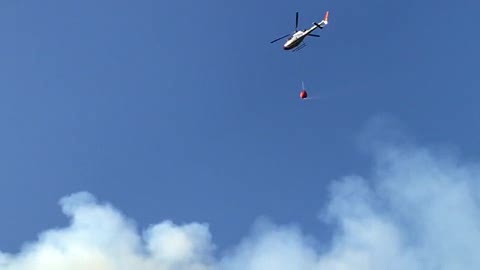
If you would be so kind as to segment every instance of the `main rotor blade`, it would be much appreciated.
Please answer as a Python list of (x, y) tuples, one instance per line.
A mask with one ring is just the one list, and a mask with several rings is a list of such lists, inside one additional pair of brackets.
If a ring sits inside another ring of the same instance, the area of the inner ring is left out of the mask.
[(289, 34), (288, 34), (284, 36), (276, 39), (270, 42), (271, 43), (273, 43), (285, 38), (291, 35)]
[(320, 37), (320, 35), (314, 34), (308, 34), (308, 36), (319, 37)]
[(298, 27), (299, 18), (299, 14), (300, 13), (296, 12), (296, 20), (295, 33), (297, 31)]

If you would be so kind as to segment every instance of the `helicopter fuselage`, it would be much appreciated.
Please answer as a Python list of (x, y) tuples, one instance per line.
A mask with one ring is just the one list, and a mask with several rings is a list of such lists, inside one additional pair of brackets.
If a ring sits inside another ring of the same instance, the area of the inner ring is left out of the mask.
[(288, 39), (284, 45), (283, 46), (284, 50), (289, 50), (293, 49), (302, 43), (305, 38), (316, 29), (319, 27), (316, 25), (315, 25), (310, 28), (311, 29), (300, 30), (294, 33), (292, 37)]

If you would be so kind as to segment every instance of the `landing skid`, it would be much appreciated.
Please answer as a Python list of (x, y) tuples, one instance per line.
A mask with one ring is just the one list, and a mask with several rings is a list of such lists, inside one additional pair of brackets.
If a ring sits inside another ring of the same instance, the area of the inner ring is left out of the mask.
[(292, 52), (296, 52), (302, 49), (306, 46), (306, 43), (303, 43), (296, 48), (292, 50)]

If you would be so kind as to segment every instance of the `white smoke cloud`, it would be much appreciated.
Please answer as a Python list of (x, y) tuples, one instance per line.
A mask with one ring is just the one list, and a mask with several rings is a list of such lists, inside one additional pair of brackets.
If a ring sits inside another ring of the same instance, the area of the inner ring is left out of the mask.
[(233, 249), (220, 252), (216, 250), (207, 224), (196, 223), (180, 225), (167, 221), (154, 225), (139, 233), (135, 224), (110, 205), (97, 202), (90, 193), (78, 193), (65, 197), (60, 201), (63, 211), (71, 220), (71, 224), (65, 228), (49, 230), (41, 234), (37, 240), (24, 246), (18, 254), (0, 253), (0, 270), (269, 270), (300, 269), (311, 270), (401, 270), (434, 270), (480, 269), (480, 168), (476, 165), (463, 162), (451, 155), (437, 153), (427, 149), (390, 143), (374, 147), (375, 162), (369, 179), (358, 176), (349, 176), (332, 183), (329, 202), (322, 214), (322, 220), (334, 227), (333, 241), (328, 246), (318, 242), (294, 226), (278, 226), (265, 221), (259, 221), (250, 234)]

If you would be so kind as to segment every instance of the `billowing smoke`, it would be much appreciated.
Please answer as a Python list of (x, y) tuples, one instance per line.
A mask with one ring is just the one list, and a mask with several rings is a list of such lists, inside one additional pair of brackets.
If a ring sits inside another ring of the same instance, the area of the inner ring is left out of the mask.
[(90, 193), (78, 193), (62, 198), (61, 203), (63, 211), (71, 220), (69, 227), (43, 232), (37, 240), (24, 246), (18, 254), (0, 254), (0, 270), (205, 270), (290, 270), (294, 269), (311, 270), (424, 270), (433, 269), (437, 270), (480, 269), (480, 171), (478, 166), (461, 161), (450, 154), (438, 153), (423, 148), (394, 144), (383, 144), (374, 147), (375, 161), (369, 177), (348, 176), (331, 184), (329, 203), (322, 212), (320, 222), (327, 222), (334, 230), (331, 243), (325, 244), (320, 243), (294, 226), (278, 226), (265, 221), (259, 221), (250, 234), (231, 250), (225, 251), (215, 250), (207, 224), (195, 223), (180, 226), (168, 221), (154, 225), (140, 233), (132, 222), (110, 205), (97, 202)]

